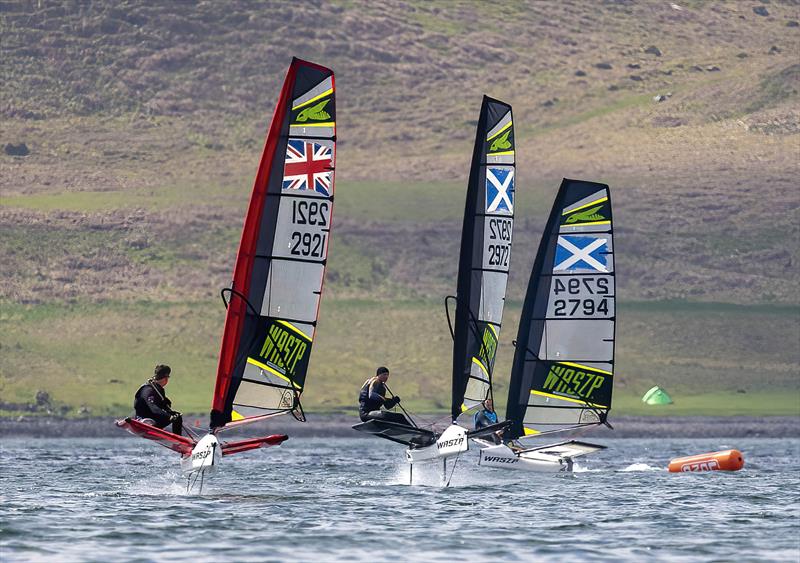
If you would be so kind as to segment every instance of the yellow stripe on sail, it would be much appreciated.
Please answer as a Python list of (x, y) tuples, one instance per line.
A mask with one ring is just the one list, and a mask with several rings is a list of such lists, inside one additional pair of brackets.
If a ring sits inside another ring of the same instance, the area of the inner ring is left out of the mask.
[(530, 394), (536, 395), (567, 401), (582, 405), (587, 405), (591, 407), (598, 408), (608, 408), (607, 406), (598, 404), (590, 403), (582, 400), (551, 394), (536, 390), (531, 390)]
[(594, 222), (585, 222), (572, 224), (562, 225), (560, 226), (565, 228), (574, 227), (592, 226), (601, 225), (610, 225), (612, 221), (596, 221)]
[(245, 417), (236, 411), (234, 409), (231, 414), (231, 421), (235, 421), (244, 419)]
[(523, 428), (524, 432), (525, 437), (526, 436), (538, 434), (541, 432), (530, 428), (525, 427)]
[(291, 126), (294, 127), (334, 127), (336, 122), (322, 122), (320, 123), (292, 123)]
[(513, 150), (511, 151), (505, 151), (497, 152), (487, 153), (487, 157), (492, 156), (514, 156), (515, 152)]
[(247, 362), (268, 372), (284, 380), (289, 383), (297, 389), (301, 389), (301, 387), (284, 375), (279, 372), (273, 368), (267, 365), (248, 357)]
[(585, 204), (579, 207), (566, 211), (566, 210), (562, 212), (562, 215), (567, 215), (596, 204), (604, 202), (608, 200), (607, 195), (601, 198)]
[(499, 335), (495, 326), (491, 324), (486, 325), (488, 326), (494, 334), (495, 338), (498, 338), (499, 336)]
[(509, 122), (493, 135), (491, 137), (487, 137), (487, 141), (491, 140), (499, 135), (507, 129), (512, 126), (513, 122), (511, 119)]
[(313, 339), (308, 335), (304, 333), (304, 332), (294, 325), (286, 321), (282, 320), (278, 320), (277, 322), (287, 327), (306, 338), (306, 339), (310, 341)]
[(306, 101), (294, 106), (292, 106), (292, 110), (295, 110), (310, 104), (332, 93), (334, 88), (330, 88), (322, 93)]
[(576, 367), (585, 370), (592, 371), (608, 375), (613, 375), (611, 372), (588, 366), (576, 363), (570, 362), (557, 362), (558, 364), (572, 367)]

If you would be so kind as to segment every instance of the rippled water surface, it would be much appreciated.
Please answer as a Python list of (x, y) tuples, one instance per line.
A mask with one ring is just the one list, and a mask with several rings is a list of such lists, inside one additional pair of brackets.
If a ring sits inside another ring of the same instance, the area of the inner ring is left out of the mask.
[[(476, 467), (476, 452), (465, 453), (456, 465), (449, 488), (441, 487), (441, 466), (415, 469), (415, 486), (410, 486), (401, 446), (375, 439), (291, 439), (283, 446), (224, 458), (222, 469), (208, 481), (202, 495), (186, 495), (175, 454), (150, 442), (124, 439), (3, 440), (0, 450), (0, 547), (3, 561), (34, 560), (145, 561), (149, 560), (316, 561), (341, 560), (386, 561), (608, 560), (800, 560), (800, 439), (663, 440), (621, 439), (605, 441), (610, 448), (584, 460), (573, 475), (551, 475)], [(744, 451), (746, 469), (735, 473), (669, 474), (664, 468), (671, 457), (734, 447)]]

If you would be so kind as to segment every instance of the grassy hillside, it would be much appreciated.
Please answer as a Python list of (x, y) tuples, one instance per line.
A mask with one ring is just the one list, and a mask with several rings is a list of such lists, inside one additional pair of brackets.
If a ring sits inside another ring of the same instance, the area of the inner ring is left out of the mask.
[(620, 319), (617, 405), (626, 412), (639, 412), (638, 395), (657, 382), (681, 398), (671, 412), (800, 412), (800, 301), (800, 197), (796, 187), (800, 164), (800, 34), (798, 6), (791, 2), (769, 2), (763, 17), (749, 3), (564, 1), (555, 3), (399, 2), (214, 3), (1, 1), (0, 145), (26, 143), (28, 156), (0, 155), (0, 316), (0, 403), (29, 403), (40, 388), (73, 410), (84, 404), (95, 412), (126, 411), (132, 389), (158, 360), (173, 364), (179, 374), (171, 391), (193, 409), (206, 410), (223, 318), (216, 294), (228, 282), (261, 143), (291, 55), (324, 63), (336, 70), (339, 139), (335, 223), (321, 327), (306, 404), (328, 410), (353, 403), (353, 390), (379, 362), (404, 367), (394, 386), (416, 409), (436, 409), (448, 402), (449, 339), (439, 301), (454, 290), (467, 168), (481, 94), (492, 94), (513, 104), (518, 143), (517, 219), (500, 371), (507, 373), (519, 310), (538, 239), (562, 176), (609, 182), (614, 193)]

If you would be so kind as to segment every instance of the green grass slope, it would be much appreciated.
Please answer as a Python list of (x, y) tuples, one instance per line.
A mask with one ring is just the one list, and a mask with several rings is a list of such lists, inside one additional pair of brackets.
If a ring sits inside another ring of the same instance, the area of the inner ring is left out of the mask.
[(311, 409), (339, 409), (354, 402), (355, 389), (380, 363), (394, 366), (396, 390), (417, 410), (447, 409), (450, 342), (440, 302), (454, 290), (463, 201), (477, 111), (484, 92), (514, 105), (518, 155), (517, 215), (506, 321), (498, 366), (498, 397), (504, 396), (519, 311), (540, 233), (560, 179), (565, 176), (609, 182), (615, 206), (619, 309), (617, 408), (624, 413), (648, 412), (637, 399), (653, 383), (666, 387), (676, 399), (673, 413), (800, 413), (800, 302), (800, 199), (795, 181), (800, 171), (799, 15), (795, 2), (769, 2), (765, 17), (747, 3), (590, 2), (524, 3), (359, 1), (178, 4), (129, 0), (122, 2), (1, 1), (0, 145), (26, 143), (31, 153), (23, 157), (0, 154), (0, 320), (0, 410), (31, 402), (40, 389), (74, 415), (83, 404), (93, 412), (127, 412), (133, 390), (156, 362), (170, 362), (179, 374), (170, 390), (185, 410), (207, 410), (223, 319), (217, 291), (228, 283), (263, 136), (291, 55), (330, 65), (337, 73), (338, 151), (335, 221), (320, 329), (305, 401)]

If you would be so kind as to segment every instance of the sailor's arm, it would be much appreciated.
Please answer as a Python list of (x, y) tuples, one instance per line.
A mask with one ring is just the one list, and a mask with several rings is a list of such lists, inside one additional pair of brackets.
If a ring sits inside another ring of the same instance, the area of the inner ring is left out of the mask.
[(164, 409), (156, 403), (157, 396), (155, 391), (151, 388), (146, 390), (142, 393), (148, 408), (152, 414), (158, 417), (171, 418), (173, 412)]

